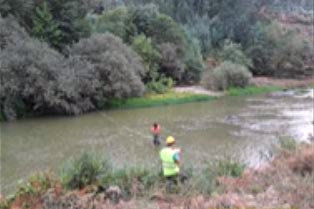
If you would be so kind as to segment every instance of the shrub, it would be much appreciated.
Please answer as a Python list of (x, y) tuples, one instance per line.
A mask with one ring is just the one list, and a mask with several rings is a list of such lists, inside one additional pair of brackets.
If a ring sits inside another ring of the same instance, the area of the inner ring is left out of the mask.
[(164, 77), (166, 76), (162, 76), (158, 79), (160, 80), (154, 80), (146, 84), (147, 90), (148, 92), (152, 92), (160, 94), (167, 93), (165, 92), (170, 91), (174, 84), (174, 81), (170, 78)]
[(218, 161), (217, 168), (216, 167), (218, 176), (224, 176), (237, 177), (241, 176), (245, 168), (245, 165), (237, 162), (235, 162), (231, 160), (220, 160), (222, 161)]
[(173, 78), (175, 80), (180, 80), (182, 75), (184, 71), (184, 64), (180, 56), (179, 50), (177, 46), (171, 43), (164, 43), (159, 46), (159, 50), (161, 55), (161, 58), (159, 62), (160, 68), (160, 72), (164, 74), (169, 77)]
[(311, 54), (311, 49), (310, 44), (304, 41), (302, 37), (298, 36), (292, 31), (286, 31), (282, 30), (278, 24), (275, 22), (270, 24), (266, 24), (260, 23), (256, 24), (252, 33), (253, 35), (252, 41), (251, 41), (247, 50), (247, 55), (252, 59), (253, 63), (252, 72), (256, 75), (264, 75), (280, 77), (285, 77), (292, 78), (304, 76), (306, 74), (306, 70), (305, 66), (308, 55)]
[(0, 34), (0, 49), (4, 49), (7, 45), (14, 44), (18, 42), (24, 41), (28, 39), (29, 39), (29, 35), (27, 33), (18, 23), (15, 18), (11, 16), (6, 18), (2, 18), (0, 15), (0, 29), (1, 27)]
[(75, 56), (79, 56), (81, 59), (89, 62), (94, 65), (96, 70), (99, 75), (99, 79), (101, 86), (100, 90), (104, 98), (125, 98), (133, 96), (139, 96), (143, 94), (144, 90), (144, 86), (141, 79), (144, 73), (144, 68), (141, 62), (141, 58), (131, 49), (122, 43), (122, 40), (110, 34), (95, 34), (90, 38), (81, 40), (81, 41), (72, 47), (71, 54)]
[(246, 56), (242, 50), (240, 44), (233, 43), (233, 42), (229, 40), (225, 40), (224, 43), (222, 50), (218, 52), (218, 54), (217, 58), (221, 60), (222, 62), (225, 61), (230, 61), (230, 62), (244, 66), (248, 68), (252, 66), (252, 61), (247, 57)]
[(227, 89), (231, 87), (244, 87), (248, 85), (249, 81), (252, 76), (250, 72), (247, 69), (247, 68), (241, 65), (236, 64), (229, 62), (223, 62), (222, 64), (214, 69), (212, 73), (212, 88), (215, 89), (219, 90), (223, 90)]
[(62, 56), (53, 50), (49, 49), (47, 45), (34, 40), (29, 40), (27, 41), (9, 45), (3, 50), (0, 56), (0, 60), (2, 61), (1, 76), (1, 109), (4, 113), (6, 119), (13, 119), (17, 116), (20, 117), (19, 112), (27, 112), (26, 110), (36, 111), (41, 112), (56, 106), (62, 106), (62, 100), (57, 96), (58, 82), (58, 77), (63, 68), (64, 61)]
[(1, 19), (1, 23), (5, 30), (1, 30), (0, 34), (3, 38), (2, 46), (3, 48), (0, 58), (2, 66), (0, 70), (1, 76), (0, 100), (1, 112), (5, 119), (10, 120), (19, 117), (23, 117), (27, 114), (41, 114), (50, 113), (77, 114), (88, 111), (95, 108), (94, 101), (99, 97), (98, 92), (99, 86), (98, 75), (93, 66), (87, 62), (76, 57), (70, 57), (67, 59), (59, 53), (49, 48), (46, 44), (28, 37), (24, 30), (23, 31), (13, 19)]
[(280, 137), (279, 140), (279, 148), (285, 150), (291, 151), (295, 151), (297, 147), (297, 143), (296, 142), (293, 138), (287, 137)]
[(25, 22), (29, 21), (33, 11), (35, 4), (34, 0), (0, 0), (0, 16), (6, 17), (10, 15), (16, 16), (15, 17), (19, 20), (17, 21), (26, 23)]
[(103, 176), (111, 172), (111, 167), (107, 160), (102, 160), (98, 155), (85, 152), (83, 152), (79, 158), (67, 161), (61, 170), (60, 175), (60, 179), (62, 184), (65, 188), (72, 189), (81, 189), (88, 185), (95, 183)]

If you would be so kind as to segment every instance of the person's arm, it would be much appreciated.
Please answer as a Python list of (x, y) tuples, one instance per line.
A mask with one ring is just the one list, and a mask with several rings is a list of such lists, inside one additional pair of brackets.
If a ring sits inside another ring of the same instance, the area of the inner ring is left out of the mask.
[(177, 152), (173, 155), (173, 159), (175, 163), (179, 165), (180, 161), (179, 153)]

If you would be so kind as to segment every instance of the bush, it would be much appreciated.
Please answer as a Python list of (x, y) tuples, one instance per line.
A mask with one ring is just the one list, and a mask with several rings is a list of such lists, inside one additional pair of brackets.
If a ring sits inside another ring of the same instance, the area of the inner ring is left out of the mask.
[(245, 165), (241, 164), (237, 162), (235, 162), (231, 160), (220, 160), (222, 161), (218, 161), (217, 168), (216, 167), (218, 176), (224, 176), (237, 177), (241, 176), (245, 168)]
[(164, 43), (159, 46), (159, 50), (161, 55), (161, 58), (159, 62), (160, 68), (160, 72), (164, 74), (169, 77), (173, 78), (175, 80), (180, 80), (184, 71), (184, 64), (181, 57), (180, 56), (179, 50), (177, 46), (171, 43)]
[(0, 34), (0, 49), (4, 49), (7, 45), (14, 44), (18, 42), (21, 42), (26, 40), (29, 39), (29, 36), (25, 30), (25, 29), (20, 26), (14, 17), (11, 16), (6, 18), (2, 18), (0, 14), (0, 29), (1, 27)]
[(88, 63), (73, 57), (66, 59), (62, 55), (48, 47), (47, 44), (29, 38), (25, 40), (19, 40), (10, 42), (1, 53), (0, 58), (2, 62), (2, 66), (0, 70), (1, 76), (1, 88), (0, 92), (1, 110), (6, 120), (10, 120), (32, 114), (36, 113), (37, 115), (50, 113), (65, 114), (77, 114), (88, 111), (95, 108), (93, 101), (97, 96), (97, 90), (99, 87), (98, 77), (93, 66)]
[(62, 106), (62, 100), (57, 96), (58, 82), (58, 78), (64, 66), (64, 61), (62, 56), (53, 50), (49, 49), (47, 45), (34, 40), (29, 40), (27, 41), (9, 45), (3, 50), (0, 56), (0, 60), (2, 61), (1, 76), (1, 109), (4, 113), (6, 119), (12, 119), (23, 116), (28, 110), (41, 112), (54, 107)]
[(230, 62), (244, 66), (248, 68), (252, 66), (252, 61), (247, 57), (246, 56), (242, 50), (240, 44), (233, 43), (233, 42), (229, 40), (225, 40), (224, 43), (222, 50), (218, 52), (217, 58), (221, 60), (222, 62), (225, 61), (230, 61)]
[(228, 62), (223, 62), (220, 66), (216, 67), (210, 74), (211, 74), (210, 80), (206, 81), (203, 81), (204, 84), (208, 83), (210, 87), (211, 88), (217, 90), (225, 90), (231, 87), (244, 87), (248, 85), (250, 80), (252, 76), (250, 72), (249, 72), (247, 68), (241, 65), (236, 64), (226, 61)]
[(88, 185), (95, 183), (103, 176), (111, 172), (111, 166), (107, 161), (103, 160), (97, 155), (85, 152), (83, 152), (79, 158), (67, 161), (61, 170), (60, 175), (60, 180), (62, 184), (65, 188), (72, 189), (81, 189)]
[(296, 33), (292, 31), (285, 31), (281, 29), (277, 22), (269, 24), (265, 24), (261, 23), (256, 24), (252, 33), (254, 34), (252, 39), (247, 50), (247, 55), (252, 59), (253, 63), (252, 72), (256, 75), (266, 75), (271, 76), (291, 78), (300, 77), (304, 76), (307, 72), (305, 67), (308, 56), (311, 52), (310, 44), (304, 41), (302, 37), (296, 35)]
[(160, 94), (166, 93), (166, 92), (170, 91), (174, 84), (174, 82), (171, 78), (167, 78), (163, 76), (162, 76), (158, 79), (160, 80), (154, 80), (146, 84), (147, 90), (148, 92), (152, 92)]
[(73, 46), (71, 52), (72, 55), (77, 56), (86, 61), (94, 65), (96, 70), (99, 75), (99, 79), (101, 86), (100, 91), (105, 99), (114, 98), (127, 98), (133, 96), (141, 96), (144, 91), (144, 86), (140, 78), (144, 75), (144, 67), (140, 57), (131, 49), (122, 43), (122, 40), (110, 34), (95, 34), (90, 38), (81, 40), (81, 41)]
[(279, 140), (279, 148), (284, 150), (291, 151), (295, 151), (297, 147), (297, 143), (296, 142), (293, 138), (287, 137), (280, 137)]

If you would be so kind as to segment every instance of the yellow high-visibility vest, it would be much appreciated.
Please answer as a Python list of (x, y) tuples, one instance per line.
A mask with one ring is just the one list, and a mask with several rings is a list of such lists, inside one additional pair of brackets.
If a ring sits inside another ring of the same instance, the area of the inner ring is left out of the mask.
[(168, 147), (164, 148), (160, 151), (160, 156), (162, 163), (163, 171), (163, 175), (166, 176), (172, 176), (178, 174), (180, 170), (179, 166), (176, 164), (173, 158), (174, 154), (176, 154), (177, 151), (174, 150)]

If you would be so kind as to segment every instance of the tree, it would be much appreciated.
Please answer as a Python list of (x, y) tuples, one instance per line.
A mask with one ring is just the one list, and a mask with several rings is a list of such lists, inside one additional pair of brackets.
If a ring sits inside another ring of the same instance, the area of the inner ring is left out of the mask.
[(144, 86), (140, 78), (144, 75), (144, 67), (142, 64), (141, 58), (131, 49), (124, 44), (123, 44), (122, 40), (108, 33), (104, 34), (96, 34), (87, 39), (83, 39), (72, 47), (71, 52), (72, 56), (77, 56), (81, 59), (89, 62), (94, 65), (96, 70), (99, 75), (99, 80), (101, 84), (101, 88), (99, 90), (105, 99), (120, 98), (125, 98), (142, 95), (144, 91)]
[(39, 38), (44, 41), (48, 42), (52, 47), (58, 48), (61, 40), (61, 32), (58, 25), (53, 18), (53, 17), (48, 7), (47, 2), (43, 2), (42, 6), (36, 8), (34, 17), (33, 18), (33, 22), (32, 35)]
[(148, 38), (144, 35), (140, 35), (135, 37), (132, 42), (132, 47), (142, 58), (144, 62), (146, 70), (144, 79), (143, 79), (145, 83), (152, 80), (157, 79), (158, 75), (158, 70), (159, 68), (158, 63), (160, 59), (160, 55), (157, 49), (155, 49), (150, 38)]

